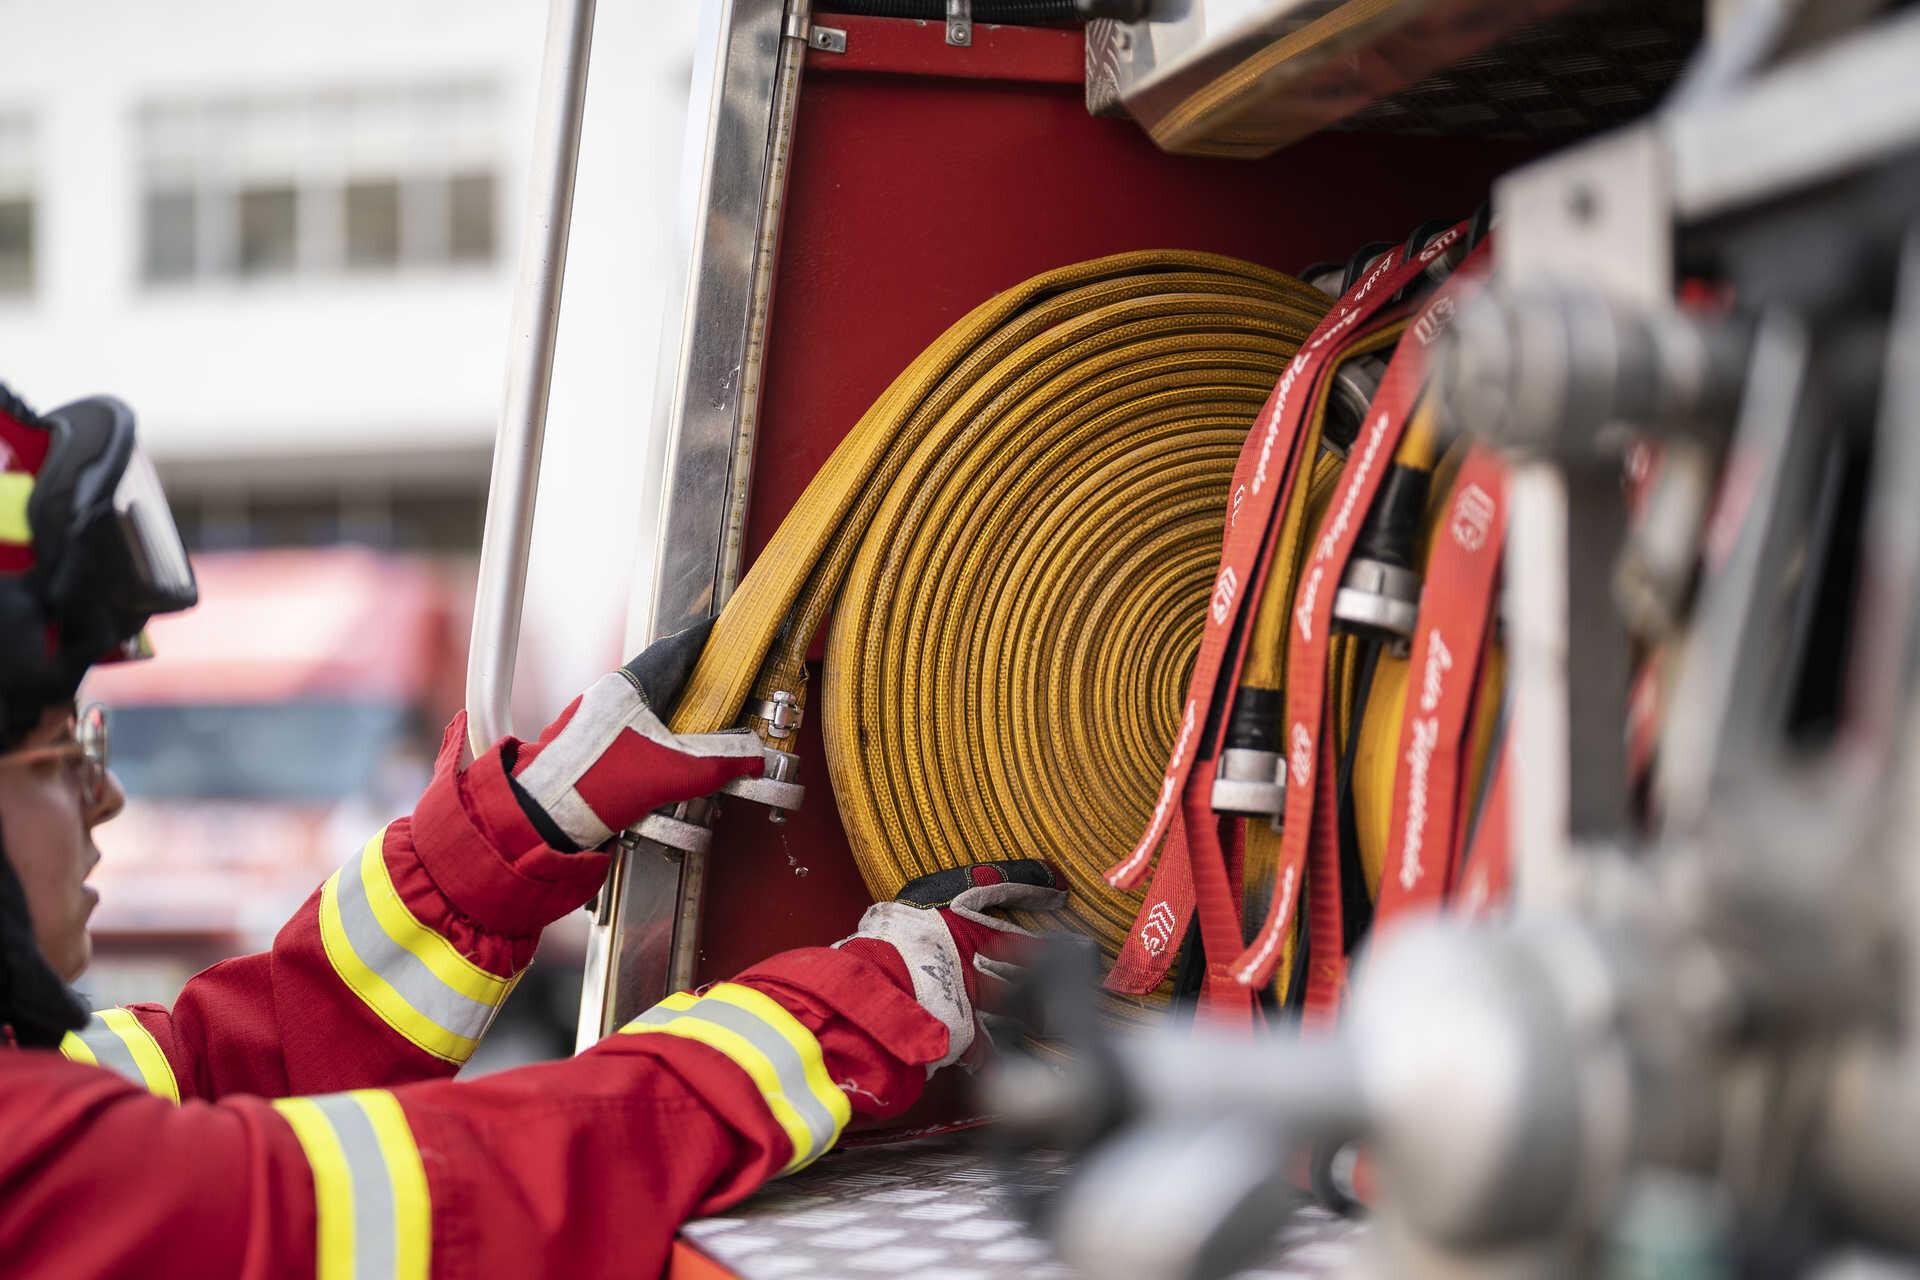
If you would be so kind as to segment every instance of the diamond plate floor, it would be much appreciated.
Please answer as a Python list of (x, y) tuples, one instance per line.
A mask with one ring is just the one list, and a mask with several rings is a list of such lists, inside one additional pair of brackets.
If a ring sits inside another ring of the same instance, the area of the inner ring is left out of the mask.
[[(803, 1173), (778, 1181), (726, 1214), (687, 1223), (682, 1233), (701, 1251), (745, 1280), (868, 1280), (882, 1276), (910, 1276), (918, 1280), (1000, 1280), (1004, 1277), (1071, 1277), (1076, 1274), (1053, 1257), (1049, 1245), (1026, 1234), (1010, 1196), (1058, 1184), (1067, 1169), (1063, 1155), (1042, 1152), (1024, 1156), (1011, 1172), (990, 1162), (963, 1136), (948, 1136), (889, 1146), (834, 1153)], [(1277, 1232), (1269, 1257), (1259, 1267), (1239, 1273), (1235, 1280), (1319, 1280), (1339, 1274), (1352, 1254), (1360, 1227), (1315, 1208), (1302, 1209)]]

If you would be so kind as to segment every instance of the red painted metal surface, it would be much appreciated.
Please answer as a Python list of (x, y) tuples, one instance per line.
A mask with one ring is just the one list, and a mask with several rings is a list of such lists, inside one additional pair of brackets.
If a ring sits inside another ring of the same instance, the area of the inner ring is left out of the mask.
[(845, 31), (848, 45), (843, 54), (816, 50), (809, 53), (807, 73), (885, 73), (956, 78), (1042, 82), (1073, 86), (1078, 91), (1084, 76), (1084, 42), (1080, 28), (1035, 28), (974, 24), (972, 46), (956, 47), (945, 44), (945, 22), (898, 20), (818, 12), (815, 23)]
[[(772, 318), (746, 547), (750, 562), (837, 442), (897, 373), (955, 320), (994, 292), (1057, 265), (1123, 250), (1172, 247), (1225, 252), (1284, 269), (1344, 258), (1368, 240), (1399, 240), (1427, 218), (1465, 216), (1485, 195), (1490, 178), (1529, 154), (1510, 146), (1361, 134), (1317, 136), (1263, 161), (1229, 161), (1165, 155), (1129, 121), (1087, 117), (1078, 87), (1023, 78), (1042, 41), (1056, 46), (1062, 32), (1003, 28), (973, 51), (982, 75), (901, 75), (813, 59), (803, 79)], [(852, 929), (867, 900), (834, 808), (816, 721), (808, 721), (800, 741), (807, 806), (784, 827), (771, 826), (758, 806), (733, 804), (720, 821), (711, 862), (701, 981), (721, 978), (777, 949), (834, 940)], [(893, 27), (887, 38), (945, 44), (938, 29), (870, 19), (861, 26)]]

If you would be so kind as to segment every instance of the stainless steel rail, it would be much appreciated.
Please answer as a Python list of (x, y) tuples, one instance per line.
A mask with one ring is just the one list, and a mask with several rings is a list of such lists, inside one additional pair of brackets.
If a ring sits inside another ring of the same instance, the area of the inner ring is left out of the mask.
[(510, 730), (510, 705), (567, 250), (596, 0), (551, 0), (546, 38), (527, 213), (522, 243), (504, 400), (495, 442), (472, 625), (466, 693), (469, 744), (476, 754)]
[[(809, 37), (809, 0), (706, 0), (690, 105), (682, 228), (686, 238), (677, 308), (670, 304), (660, 359), (658, 398), (636, 514), (659, 522), (651, 560), (643, 553), (631, 597), (627, 646), (632, 652), (690, 619), (716, 614), (737, 581), (755, 438), (762, 363), (788, 148), (801, 68)], [(705, 855), (626, 837), (589, 937), (578, 1032), (583, 1047), (691, 978), (705, 877)]]

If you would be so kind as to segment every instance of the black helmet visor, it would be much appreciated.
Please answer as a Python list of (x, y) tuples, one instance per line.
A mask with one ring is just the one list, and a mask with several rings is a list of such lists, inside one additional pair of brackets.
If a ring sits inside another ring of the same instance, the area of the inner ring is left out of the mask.
[(28, 512), (38, 567), (53, 614), (58, 617), (76, 608), (113, 615), (112, 645), (135, 637), (149, 615), (191, 607), (198, 599), (193, 571), (152, 462), (136, 443), (133, 413), (112, 397), (92, 397), (62, 407), (43, 416), (51, 434), (49, 450), (29, 502)]

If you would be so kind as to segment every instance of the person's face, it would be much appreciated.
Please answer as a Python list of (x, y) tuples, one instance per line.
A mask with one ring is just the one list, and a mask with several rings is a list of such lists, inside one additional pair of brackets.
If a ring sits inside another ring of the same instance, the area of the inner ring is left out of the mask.
[(101, 857), (90, 834), (93, 827), (117, 814), (125, 796), (110, 773), (92, 783), (88, 778), (92, 767), (78, 750), (59, 750), (75, 743), (72, 707), (50, 707), (24, 743), (0, 759), (0, 832), (4, 838), (5, 854), (22, 883), (36, 941), (43, 958), (65, 981), (77, 978), (92, 958), (87, 922), (99, 896), (83, 882)]

